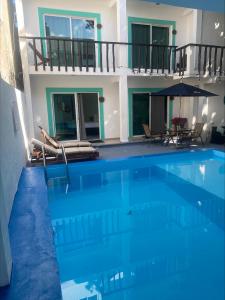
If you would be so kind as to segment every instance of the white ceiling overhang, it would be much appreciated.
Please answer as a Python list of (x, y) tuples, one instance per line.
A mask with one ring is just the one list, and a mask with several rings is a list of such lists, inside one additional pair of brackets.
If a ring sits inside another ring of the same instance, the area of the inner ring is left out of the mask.
[(172, 5), (174, 6), (185, 7), (190, 8), (203, 10), (220, 13), (224, 14), (225, 12), (225, 0), (143, 0), (149, 2), (154, 2), (162, 4)]

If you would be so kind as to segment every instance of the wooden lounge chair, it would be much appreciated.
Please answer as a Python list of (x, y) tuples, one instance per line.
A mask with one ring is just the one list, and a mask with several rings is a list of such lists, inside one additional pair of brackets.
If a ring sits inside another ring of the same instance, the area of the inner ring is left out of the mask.
[(162, 141), (164, 137), (165, 134), (163, 132), (159, 133), (155, 133), (151, 132), (151, 131), (148, 125), (146, 124), (142, 124), (144, 130), (145, 138), (148, 139), (152, 140), (153, 141), (159, 140)]
[[(95, 148), (91, 147), (79, 147), (75, 146), (77, 147), (72, 147), (64, 149), (66, 157), (68, 161), (79, 160), (96, 159), (99, 155), (99, 153)], [(60, 147), (62, 148), (57, 148), (57, 149), (40, 141), (36, 139), (32, 139), (32, 143), (34, 146), (36, 150), (42, 151), (44, 149), (46, 154), (47, 154), (54, 158), (55, 161), (59, 162), (63, 161), (63, 146)]]
[(33, 50), (34, 54), (35, 55), (39, 58), (40, 62), (37, 63), (38, 67), (40, 65), (44, 65), (45, 63), (45, 65), (49, 63), (50, 61), (50, 59), (46, 57), (43, 57), (41, 53), (36, 49), (34, 49), (34, 47), (32, 43), (30, 41), (28, 44), (31, 49)]
[(59, 142), (51, 137), (49, 135), (46, 130), (44, 130), (40, 125), (39, 127), (41, 132), (42, 138), (43, 136), (44, 142), (45, 144), (49, 144), (50, 145), (56, 149), (58, 149), (62, 147), (63, 144), (64, 148), (79, 147), (90, 147), (93, 145), (90, 142), (86, 141), (81, 141), (75, 142), (77, 141), (65, 142)]

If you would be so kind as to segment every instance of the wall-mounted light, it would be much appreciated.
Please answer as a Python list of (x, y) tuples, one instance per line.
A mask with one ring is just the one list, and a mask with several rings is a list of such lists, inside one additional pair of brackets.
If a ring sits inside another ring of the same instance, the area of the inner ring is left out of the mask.
[(102, 103), (105, 101), (105, 98), (102, 96), (99, 97), (99, 102)]

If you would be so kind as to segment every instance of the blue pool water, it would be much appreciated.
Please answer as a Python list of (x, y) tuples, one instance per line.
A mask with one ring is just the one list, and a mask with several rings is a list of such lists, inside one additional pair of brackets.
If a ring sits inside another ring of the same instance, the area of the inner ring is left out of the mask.
[[(55, 243), (60, 274), (63, 299), (70, 300), (140, 300), (224, 300), (224, 163), (225, 153), (210, 150), (173, 154), (136, 157), (124, 159), (79, 163), (70, 165), (70, 183), (68, 187), (62, 180), (52, 178), (48, 183), (49, 204), (55, 237)], [(53, 166), (48, 169), (49, 177), (54, 177), (64, 173), (63, 166)]]

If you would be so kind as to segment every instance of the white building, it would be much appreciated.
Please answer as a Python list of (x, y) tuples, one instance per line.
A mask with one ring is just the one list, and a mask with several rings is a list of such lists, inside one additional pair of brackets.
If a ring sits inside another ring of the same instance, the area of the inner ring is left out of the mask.
[[(15, 46), (12, 41), (6, 45), (13, 35), (12, 27), (8, 15), (3, 13), (11, 1), (0, 0), (0, 21), (1, 37), (6, 36), (0, 48), (1, 57), (0, 104), (0, 264), (0, 286), (7, 285), (10, 281), (12, 263), (8, 230), (8, 226), (14, 199), (22, 169), (26, 164), (29, 140), (34, 136), (39, 137), (38, 125), (45, 127), (49, 132), (62, 138), (119, 139), (123, 142), (142, 134), (141, 122), (148, 122), (155, 130), (166, 123), (169, 127), (171, 118), (179, 114), (178, 100), (162, 99), (154, 100), (150, 92), (175, 84), (183, 77), (185, 82), (196, 85), (218, 94), (219, 97), (197, 100), (187, 99), (183, 102), (181, 115), (188, 118), (189, 126), (196, 120), (203, 120), (206, 124), (206, 130), (210, 130), (212, 124), (219, 126), (224, 124), (224, 56), (224, 17), (220, 5), (222, 1), (204, 1), (206, 7), (201, 7), (203, 1), (185, 0), (178, 0), (183, 3), (187, 2), (200, 9), (185, 8), (154, 3), (149, 1), (113, 0), (88, 0), (84, 1), (72, 0), (59, 1), (35, 0), (15, 0), (16, 6), (21, 48), (25, 91), (12, 82), (23, 74), (15, 67)], [(203, 11), (210, 4), (216, 12), (218, 5), (220, 13)], [(160, 2), (170, 2), (170, 0), (161, 0)]]
[[(166, 5), (144, 1), (118, 0), (57, 1), (31, 0), (19, 0), (17, 6), (17, 11), (20, 16), (20, 35), (27, 38), (21, 38), (21, 43), (26, 95), (30, 111), (30, 127), (34, 136), (39, 137), (39, 124), (48, 130), (52, 136), (57, 136), (63, 139), (107, 139), (118, 138), (123, 143), (135, 136), (143, 134), (142, 123), (148, 123), (153, 130), (158, 130), (165, 125), (169, 126), (173, 117), (178, 116), (178, 101), (169, 99), (151, 97), (151, 92), (178, 83), (183, 76), (185, 83), (189, 83), (216, 93), (220, 97), (200, 100), (187, 99), (183, 101), (181, 116), (188, 118), (189, 127), (196, 120), (219, 126), (224, 123), (224, 35), (224, 19), (222, 14)], [(150, 45), (166, 45), (160, 47)]]

